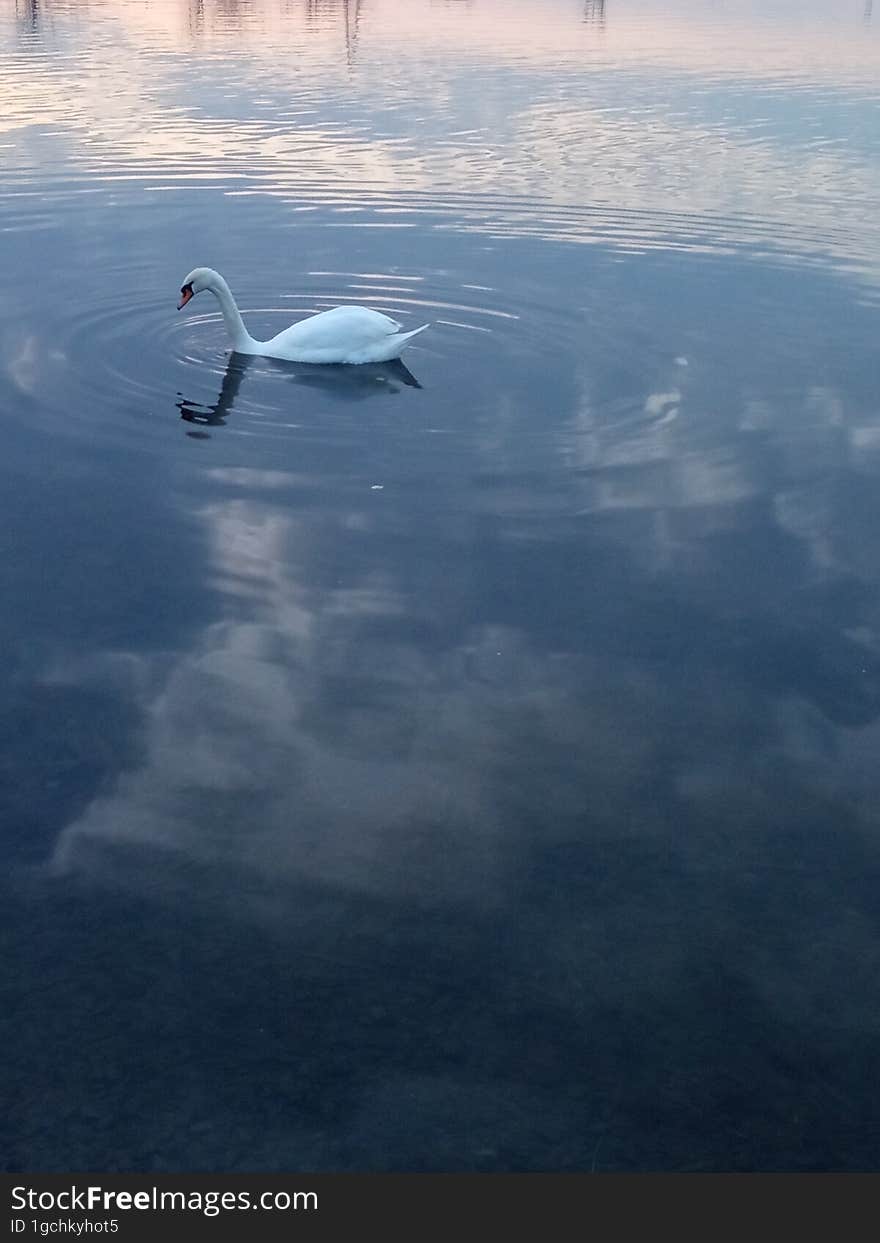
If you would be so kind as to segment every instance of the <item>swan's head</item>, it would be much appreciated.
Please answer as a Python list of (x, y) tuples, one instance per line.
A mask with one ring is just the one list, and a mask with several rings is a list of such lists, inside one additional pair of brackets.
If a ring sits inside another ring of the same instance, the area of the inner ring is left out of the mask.
[(216, 289), (219, 276), (212, 268), (200, 267), (190, 272), (183, 281), (180, 291), (181, 296), (178, 305), (178, 310), (182, 309), (194, 295), (206, 289)]

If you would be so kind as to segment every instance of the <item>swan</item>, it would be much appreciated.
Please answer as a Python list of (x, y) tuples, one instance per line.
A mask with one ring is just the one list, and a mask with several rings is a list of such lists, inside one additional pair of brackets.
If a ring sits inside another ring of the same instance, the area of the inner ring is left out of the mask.
[(308, 317), (292, 325), (267, 341), (259, 341), (250, 337), (226, 280), (212, 268), (199, 267), (189, 273), (181, 285), (179, 311), (198, 293), (208, 289), (217, 296), (234, 351), (242, 354), (262, 356), (303, 363), (360, 364), (390, 361), (397, 358), (410, 339), (427, 328), (428, 324), (403, 333), (399, 323), (383, 314), (361, 306), (340, 306)]

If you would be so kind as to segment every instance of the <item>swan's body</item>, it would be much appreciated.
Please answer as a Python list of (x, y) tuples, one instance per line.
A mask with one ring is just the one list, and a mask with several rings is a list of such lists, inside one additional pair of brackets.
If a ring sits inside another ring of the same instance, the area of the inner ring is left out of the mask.
[(407, 342), (429, 325), (403, 332), (398, 322), (381, 313), (359, 306), (340, 306), (308, 317), (284, 330), (267, 341), (257, 341), (248, 333), (227, 282), (219, 273), (209, 268), (197, 268), (187, 276), (181, 288), (180, 310), (196, 293), (209, 289), (218, 299), (226, 326), (236, 352), (304, 363), (353, 364), (384, 362), (398, 358)]

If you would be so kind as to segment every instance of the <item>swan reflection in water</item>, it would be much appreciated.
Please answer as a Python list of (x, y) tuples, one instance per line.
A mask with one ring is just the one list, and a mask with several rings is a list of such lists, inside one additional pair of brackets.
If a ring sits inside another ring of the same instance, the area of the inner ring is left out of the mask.
[[(422, 388), (419, 382), (400, 359), (383, 363), (352, 365), (304, 364), (234, 353), (230, 356), (217, 401), (212, 405), (190, 400), (178, 393), (177, 407), (182, 420), (201, 428), (225, 425), (226, 417), (233, 408), (246, 372), (257, 362), (285, 374), (289, 382), (328, 392), (342, 401), (355, 402), (375, 395), (401, 391), (403, 387)], [(192, 429), (186, 434), (196, 439), (209, 437), (210, 433)]]

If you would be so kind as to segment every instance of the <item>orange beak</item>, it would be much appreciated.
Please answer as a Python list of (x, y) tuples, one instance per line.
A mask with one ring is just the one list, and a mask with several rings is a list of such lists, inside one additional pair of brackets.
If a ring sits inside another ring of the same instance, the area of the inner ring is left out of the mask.
[(185, 289), (182, 293), (177, 309), (180, 310), (184, 307), (193, 296), (193, 292), (192, 289)]

